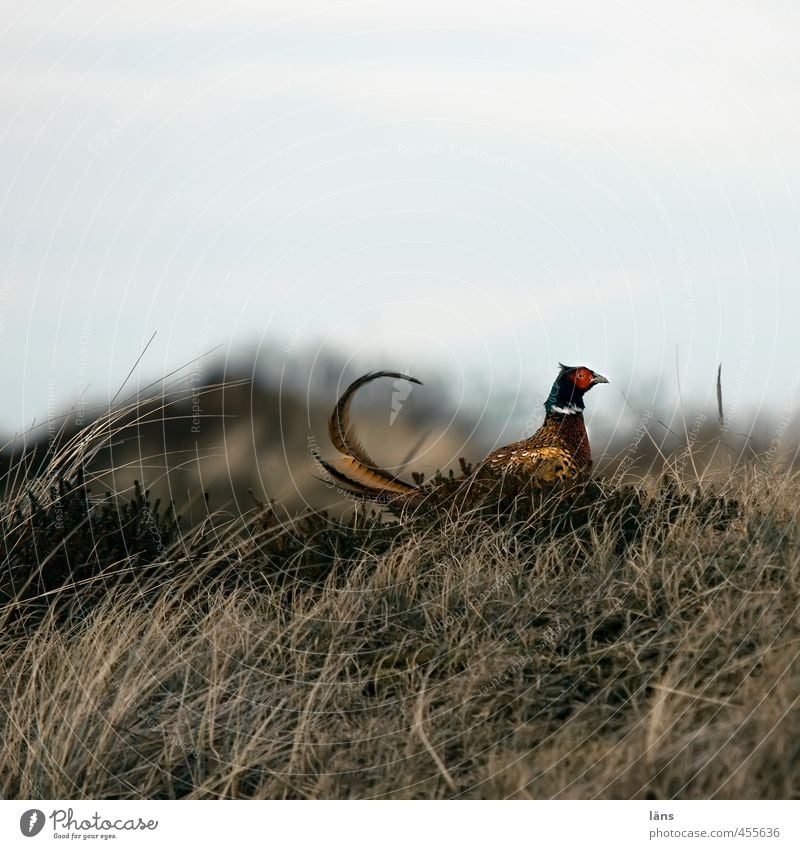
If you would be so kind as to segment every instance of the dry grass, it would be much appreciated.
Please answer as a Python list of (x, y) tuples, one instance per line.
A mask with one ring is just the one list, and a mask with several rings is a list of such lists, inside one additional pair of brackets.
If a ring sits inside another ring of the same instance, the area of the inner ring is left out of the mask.
[[(160, 557), (131, 548), (119, 562), (85, 562), (81, 580), (54, 591), (41, 567), (20, 557), (38, 528), (27, 515), (4, 526), (3, 553), (7, 574), (28, 570), (37, 592), (22, 601), (7, 595), (3, 608), (0, 793), (5, 798), (403, 798), (488, 797), (555, 798), (797, 798), (800, 794), (800, 571), (800, 530), (795, 520), (800, 478), (766, 473), (755, 466), (735, 470), (722, 488), (649, 478), (633, 489), (608, 482), (569, 497), (532, 498), (508, 519), (488, 511), (432, 512), (403, 522), (361, 513), (349, 526), (321, 516), (281, 523), (269, 509), (188, 530)], [(25, 497), (6, 493), (5, 512)]]

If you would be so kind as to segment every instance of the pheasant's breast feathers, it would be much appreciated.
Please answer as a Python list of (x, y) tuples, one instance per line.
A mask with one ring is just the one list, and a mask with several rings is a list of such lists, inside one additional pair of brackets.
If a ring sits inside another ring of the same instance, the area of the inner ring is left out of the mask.
[(562, 446), (531, 446), (531, 440), (524, 440), (492, 452), (483, 463), (493, 471), (529, 476), (544, 482), (558, 481), (572, 479), (580, 472), (581, 468), (574, 455)]
[(571, 480), (589, 472), (592, 462), (588, 439), (582, 415), (560, 415), (550, 413), (534, 436), (493, 451), (484, 461), (484, 466), (495, 472), (506, 472), (530, 476), (543, 482)]

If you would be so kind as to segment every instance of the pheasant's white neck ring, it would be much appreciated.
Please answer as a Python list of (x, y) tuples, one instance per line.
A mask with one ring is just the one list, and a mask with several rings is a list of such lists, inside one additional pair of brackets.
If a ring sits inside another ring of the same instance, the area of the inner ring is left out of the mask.
[(550, 407), (550, 412), (565, 415), (575, 415), (583, 412), (583, 409), (572, 403), (562, 406), (558, 406), (554, 405)]

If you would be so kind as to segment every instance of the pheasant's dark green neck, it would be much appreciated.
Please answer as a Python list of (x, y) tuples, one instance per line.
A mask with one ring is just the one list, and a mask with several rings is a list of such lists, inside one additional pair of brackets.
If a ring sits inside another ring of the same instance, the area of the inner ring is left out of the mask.
[(567, 376), (560, 375), (554, 383), (544, 405), (547, 414), (573, 415), (582, 414), (585, 407), (583, 400), (584, 391), (580, 390)]

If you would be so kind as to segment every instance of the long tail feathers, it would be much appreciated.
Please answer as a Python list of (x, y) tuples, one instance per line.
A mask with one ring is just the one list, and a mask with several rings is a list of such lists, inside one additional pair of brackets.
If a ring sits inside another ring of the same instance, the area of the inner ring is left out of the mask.
[(352, 383), (341, 396), (333, 410), (328, 426), (330, 438), (334, 446), (345, 456), (334, 462), (326, 461), (319, 458), (319, 462), (334, 479), (355, 494), (368, 499), (383, 500), (395, 495), (412, 495), (420, 492), (419, 487), (401, 480), (374, 462), (357, 436), (350, 415), (351, 403), (357, 390), (373, 380), (384, 377), (404, 380), (421, 385), (421, 381), (398, 372), (381, 371), (367, 374)]

